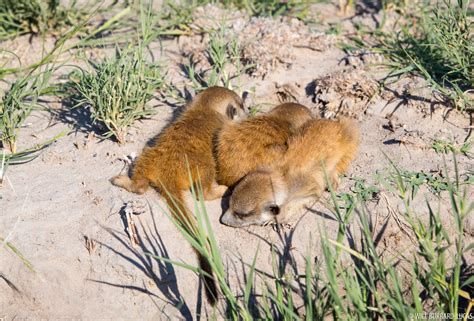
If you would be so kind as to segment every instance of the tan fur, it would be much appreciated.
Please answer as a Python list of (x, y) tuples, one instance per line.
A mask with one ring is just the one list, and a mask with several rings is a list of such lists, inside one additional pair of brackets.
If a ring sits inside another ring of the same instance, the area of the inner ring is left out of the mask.
[[(184, 204), (183, 192), (190, 189), (192, 185), (202, 184), (204, 199), (213, 199), (221, 197), (226, 190), (226, 186), (218, 186), (216, 182), (216, 167), (212, 146), (214, 134), (227, 122), (238, 120), (244, 116), (243, 103), (239, 96), (232, 91), (219, 87), (211, 87), (197, 95), (188, 108), (174, 123), (163, 131), (156, 140), (153, 147), (145, 147), (135, 164), (131, 178), (121, 175), (115, 177), (111, 179), (112, 184), (122, 187), (131, 192), (142, 194), (151, 186), (158, 190), (168, 203), (172, 214), (190, 233), (197, 233), (195, 218)], [(215, 303), (217, 293), (214, 280), (208, 277), (204, 277), (208, 298), (211, 303)], [(212, 275), (209, 265), (205, 259), (198, 254), (201, 268)], [(188, 178), (191, 174), (192, 182)]]
[(302, 105), (294, 103), (285, 103), (276, 107), (266, 114), (247, 119), (239, 123), (229, 123), (222, 128), (219, 133), (217, 139), (216, 153), (217, 163), (217, 180), (220, 185), (232, 186), (248, 173), (260, 167), (269, 165), (282, 158), (288, 147), (287, 142), (290, 136), (300, 127), (305, 123), (313, 118), (309, 109)]
[(358, 128), (355, 122), (347, 119), (340, 119), (339, 121), (323, 120), (313, 120), (305, 124), (298, 133), (290, 138), (288, 150), (282, 160), (272, 165), (250, 173), (236, 186), (231, 196), (229, 209), (221, 219), (224, 224), (237, 227), (255, 224), (280, 223), (285, 222), (291, 214), (285, 209), (293, 202), (308, 198), (320, 197), (326, 187), (325, 170), (331, 183), (335, 187), (338, 182), (338, 175), (345, 171), (355, 156), (359, 142), (359, 135)]

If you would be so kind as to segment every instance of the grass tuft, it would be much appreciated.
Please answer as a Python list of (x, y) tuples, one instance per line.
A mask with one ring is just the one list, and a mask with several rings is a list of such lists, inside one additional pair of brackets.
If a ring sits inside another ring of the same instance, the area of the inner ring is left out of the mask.
[(93, 121), (101, 123), (105, 133), (104, 137), (115, 137), (120, 144), (125, 143), (128, 128), (137, 120), (151, 115), (156, 111), (146, 105), (154, 96), (156, 90), (164, 86), (164, 76), (161, 66), (156, 63), (150, 63), (145, 59), (142, 46), (137, 46), (121, 50), (117, 49), (115, 55), (99, 62), (87, 61), (91, 71), (82, 70), (71, 72), (65, 90), (72, 94), (70, 98), (74, 104), (74, 108), (81, 107), (90, 108)]
[(196, 92), (206, 88), (214, 86), (221, 86), (241, 92), (241, 77), (253, 66), (242, 62), (242, 48), (235, 37), (227, 35), (225, 26), (221, 26), (219, 30), (213, 31), (210, 35), (209, 45), (204, 54), (210, 65), (209, 70), (198, 70), (191, 56), (190, 61), (184, 65), (186, 76), (190, 81), (192, 87)]
[(376, 42), (374, 50), (384, 54), (392, 62), (388, 63), (392, 69), (388, 77), (397, 77), (404, 74), (414, 74), (425, 78), (433, 89), (448, 99), (456, 106), (462, 109), (474, 109), (474, 100), (472, 94), (474, 90), (474, 24), (468, 16), (468, 0), (459, 0), (455, 3), (446, 0), (436, 4), (435, 10), (424, 8), (414, 14), (414, 17), (403, 18), (397, 34), (392, 30), (385, 32), (380, 28), (374, 31)]
[[(87, 70), (80, 69), (73, 72), (69, 75), (69, 80), (64, 87), (67, 98), (73, 104), (73, 108), (81, 107), (90, 109), (93, 121), (99, 123), (104, 131), (104, 138), (114, 137), (121, 144), (125, 143), (129, 127), (137, 120), (151, 115), (156, 112), (146, 104), (154, 97), (156, 90), (165, 89), (165, 74), (160, 63), (147, 61), (145, 53), (146, 47), (153, 38), (155, 33), (153, 27), (155, 17), (151, 7), (152, 3), (147, 6), (140, 4), (139, 23), (135, 26), (137, 33), (122, 50), (117, 44), (115, 54), (100, 61), (85, 60), (88, 66)], [(130, 11), (126, 9), (113, 17), (108, 23), (113, 24)], [(84, 41), (80, 44), (85, 45)]]
[(19, 78), (12, 83), (10, 88), (3, 96), (0, 101), (0, 139), (2, 143), (12, 154), (16, 154), (16, 146), (18, 131), (24, 123), (26, 119), (34, 109), (40, 107), (38, 100), (41, 95), (47, 90), (48, 83), (54, 71), (54, 68), (47, 68), (43, 71), (37, 71), (31, 72), (26, 75)]
[(77, 8), (77, 1), (73, 0), (68, 7), (61, 6), (59, 0), (2, 0), (0, 3), (0, 40), (11, 38), (25, 34), (42, 34), (46, 32), (59, 31), (63, 28), (76, 25), (85, 15), (85, 12)]

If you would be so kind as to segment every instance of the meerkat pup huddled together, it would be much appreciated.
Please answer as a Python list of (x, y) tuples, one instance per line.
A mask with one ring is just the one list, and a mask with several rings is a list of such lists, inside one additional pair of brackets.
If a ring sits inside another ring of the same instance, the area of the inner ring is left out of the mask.
[[(184, 192), (198, 186), (202, 186), (204, 200), (210, 200), (222, 197), (226, 191), (231, 191), (229, 208), (220, 221), (228, 226), (239, 227), (255, 224), (284, 223), (291, 215), (290, 204), (301, 199), (319, 197), (327, 187), (326, 180), (336, 189), (339, 174), (344, 172), (354, 157), (358, 146), (359, 135), (356, 123), (348, 119), (330, 120), (315, 119), (307, 107), (294, 103), (281, 104), (265, 114), (247, 119), (242, 99), (233, 91), (220, 87), (211, 87), (198, 94), (179, 118), (161, 133), (152, 147), (146, 147), (135, 162), (131, 177), (120, 175), (111, 178), (112, 184), (138, 194), (144, 194), (150, 186), (156, 189), (164, 198), (177, 222), (192, 235), (198, 234), (195, 216), (184, 204)], [(208, 300), (213, 306), (217, 301), (217, 289), (211, 265), (202, 254), (195, 250), (200, 266)]]
[[(142, 194), (151, 186), (158, 190), (166, 201), (172, 214), (182, 227), (193, 235), (197, 235), (197, 226), (194, 215), (185, 207), (183, 193), (190, 189), (192, 185), (202, 186), (204, 199), (210, 200), (222, 197), (227, 188), (226, 186), (219, 186), (216, 181), (216, 166), (213, 154), (213, 138), (217, 131), (228, 122), (236, 121), (245, 117), (243, 102), (241, 98), (234, 92), (225, 88), (217, 87), (211, 87), (198, 94), (177, 120), (162, 132), (155, 142), (154, 147), (145, 147), (142, 153), (135, 162), (131, 178), (124, 175), (115, 176), (111, 180), (112, 184), (124, 188), (130, 192)], [(202, 275), (204, 281), (207, 298), (211, 304), (215, 304), (217, 300), (217, 290), (210, 265), (202, 255), (196, 251), (201, 269), (206, 273)]]
[(233, 186), (246, 175), (257, 168), (264, 166), (268, 166), (283, 157), (288, 147), (288, 139), (305, 123), (313, 118), (309, 109), (302, 105), (294, 103), (285, 103), (276, 107), (267, 113), (256, 117), (249, 118), (241, 122), (229, 123), (224, 126), (218, 133), (215, 149), (217, 164), (217, 180), (220, 185)]
[(251, 225), (264, 225), (270, 223), (285, 223), (291, 214), (288, 210), (290, 204), (302, 199), (319, 197), (327, 187), (327, 180), (335, 189), (338, 184), (338, 176), (345, 171), (355, 156), (359, 141), (359, 133), (357, 125), (354, 121), (345, 118), (338, 120), (330, 120), (316, 119), (308, 121), (288, 140), (288, 149), (282, 158), (272, 164), (259, 167), (245, 176), (235, 187), (230, 198), (229, 208), (223, 216), (221, 220), (224, 224), (235, 227), (239, 227)]

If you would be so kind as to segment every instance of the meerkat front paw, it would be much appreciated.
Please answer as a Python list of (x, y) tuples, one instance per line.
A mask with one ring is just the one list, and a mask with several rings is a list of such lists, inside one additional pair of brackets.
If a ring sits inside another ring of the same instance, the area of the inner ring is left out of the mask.
[(227, 191), (228, 187), (224, 185), (219, 185), (216, 183), (215, 182), (212, 186), (205, 191), (204, 192), (204, 200), (208, 201), (220, 198), (222, 198), (226, 191)]

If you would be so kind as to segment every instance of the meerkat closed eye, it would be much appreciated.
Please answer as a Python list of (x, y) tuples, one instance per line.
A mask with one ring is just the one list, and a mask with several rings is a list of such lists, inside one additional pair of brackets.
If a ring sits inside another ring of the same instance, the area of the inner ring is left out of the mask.
[(302, 199), (320, 197), (326, 187), (325, 171), (333, 187), (337, 185), (339, 174), (345, 171), (355, 156), (359, 142), (359, 131), (355, 122), (347, 119), (341, 119), (337, 121), (325, 120), (311, 120), (301, 128), (299, 133), (290, 138), (288, 150), (280, 161), (270, 166), (264, 167), (250, 173), (237, 184), (230, 198), (229, 209), (221, 218), (222, 223), (235, 227), (240, 227), (250, 225), (263, 225), (269, 223), (284, 223), (291, 214), (287, 209), (289, 205)]
[[(229, 122), (243, 119), (245, 115), (243, 103), (240, 97), (232, 91), (221, 87), (211, 87), (198, 94), (179, 118), (161, 133), (153, 147), (145, 147), (135, 164), (131, 178), (123, 175), (116, 176), (111, 179), (112, 184), (122, 187), (131, 192), (142, 194), (151, 186), (157, 189), (165, 199), (173, 215), (183, 227), (192, 233), (196, 233), (197, 229), (194, 217), (184, 204), (183, 192), (190, 189), (192, 184), (200, 183), (203, 188), (204, 199), (208, 200), (221, 197), (228, 187), (216, 184), (216, 166), (212, 149), (213, 138), (217, 130)], [(217, 289), (209, 263), (204, 257), (197, 253), (201, 268), (209, 275), (203, 277), (206, 288), (207, 297), (212, 304), (216, 304), (217, 296)]]
[(313, 118), (310, 110), (306, 107), (302, 105), (294, 103), (285, 103), (276, 107), (267, 113), (262, 115), (247, 119), (241, 122), (235, 123), (227, 123), (218, 133), (215, 153), (217, 161), (217, 180), (220, 185), (232, 186), (248, 173), (260, 167), (269, 165), (282, 158), (288, 147), (287, 142), (290, 136), (294, 133), (305, 123)]

